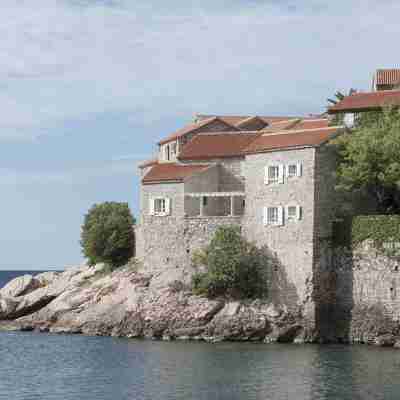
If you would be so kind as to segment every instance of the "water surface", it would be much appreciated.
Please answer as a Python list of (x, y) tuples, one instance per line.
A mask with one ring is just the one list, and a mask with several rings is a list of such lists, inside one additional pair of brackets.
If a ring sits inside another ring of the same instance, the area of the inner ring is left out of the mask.
[(0, 399), (24, 400), (28, 399), (53, 400), (131, 400), (202, 399), (206, 400), (289, 399), (303, 400), (318, 399), (389, 399), (400, 400), (400, 351), (363, 346), (273, 345), (242, 343), (211, 344), (191, 342), (158, 342), (128, 339), (24, 333), (0, 333)]

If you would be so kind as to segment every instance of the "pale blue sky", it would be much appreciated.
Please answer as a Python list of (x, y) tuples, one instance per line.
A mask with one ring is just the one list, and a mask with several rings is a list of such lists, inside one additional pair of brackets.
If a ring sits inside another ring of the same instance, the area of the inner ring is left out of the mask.
[(400, 29), (400, 2), (385, 0), (290, 1), (232, 0), (166, 1), (102, 0), (2, 0), (0, 7), (0, 177), (1, 198), (0, 269), (39, 269), (60, 268), (82, 262), (79, 239), (82, 216), (93, 203), (106, 200), (128, 201), (135, 215), (138, 210), (138, 188), (137, 163), (151, 154), (157, 141), (189, 120), (195, 112), (207, 113), (280, 115), (323, 112), (327, 97), (337, 89), (368, 89), (374, 68), (398, 66), (400, 60), (396, 50)]

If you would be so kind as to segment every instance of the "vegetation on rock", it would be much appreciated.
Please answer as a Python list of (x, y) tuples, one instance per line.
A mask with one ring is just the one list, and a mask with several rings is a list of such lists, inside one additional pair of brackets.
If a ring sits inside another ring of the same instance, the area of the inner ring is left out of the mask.
[(85, 216), (81, 231), (81, 244), (83, 253), (88, 260), (89, 265), (94, 265), (98, 263), (104, 263), (112, 268), (117, 268), (127, 263), (134, 254), (135, 240), (133, 226), (135, 221), (130, 211), (127, 203), (109, 202), (93, 205)]
[[(334, 226), (334, 242), (336, 246), (354, 247), (366, 240), (373, 240), (377, 248), (381, 249), (383, 245), (388, 246), (392, 244), (400, 243), (400, 215), (367, 215), (365, 216), (358, 216), (350, 218), (345, 218), (341, 221), (337, 221)], [(390, 248), (386, 248), (384, 253), (390, 253)]]
[(339, 151), (339, 163), (337, 171), (338, 184), (337, 188), (346, 192), (350, 192), (354, 190), (363, 190), (375, 199), (377, 206), (377, 212), (383, 214), (400, 213), (400, 193), (399, 189), (400, 175), (400, 110), (390, 107), (382, 112), (365, 112), (356, 119), (356, 126), (352, 131), (341, 136), (336, 141)]
[(238, 227), (226, 226), (217, 229), (210, 243), (205, 249), (194, 254), (193, 259), (193, 263), (198, 267), (203, 266), (206, 271), (196, 273), (192, 278), (193, 291), (197, 294), (209, 297), (224, 296), (243, 298), (260, 297), (266, 294), (266, 270), (271, 260), (265, 253), (254, 245), (243, 238)]

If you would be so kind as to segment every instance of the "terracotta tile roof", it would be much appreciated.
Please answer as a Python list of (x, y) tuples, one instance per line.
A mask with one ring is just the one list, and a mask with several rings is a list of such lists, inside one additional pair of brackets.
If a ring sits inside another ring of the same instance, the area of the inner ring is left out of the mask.
[(145, 176), (142, 180), (143, 184), (148, 184), (160, 182), (183, 182), (185, 178), (190, 176), (207, 168), (208, 168), (208, 165), (182, 165), (174, 163), (162, 163), (160, 164), (156, 164)]
[(142, 169), (143, 168), (144, 168), (154, 165), (158, 163), (158, 160), (156, 159), (153, 159), (145, 161), (140, 164), (139, 165), (138, 167)]
[(164, 139), (159, 142), (159, 144), (164, 144), (183, 136), (189, 133), (193, 132), (202, 127), (206, 126), (212, 122), (218, 121), (219, 120), (227, 125), (227, 128), (231, 127), (233, 131), (235, 128), (234, 126), (227, 122), (216, 116), (212, 116), (209, 118), (207, 118), (198, 122), (193, 123), (189, 124), (178, 130)]
[(382, 91), (359, 93), (354, 94), (350, 96), (347, 96), (341, 101), (332, 107), (328, 108), (328, 112), (333, 114), (340, 112), (356, 112), (363, 111), (378, 110), (387, 105), (400, 105), (400, 90), (385, 90), (387, 91)]
[(400, 69), (378, 69), (376, 72), (375, 81), (376, 85), (394, 85), (399, 83), (400, 81)]
[(290, 130), (294, 129), (298, 130), (307, 129), (312, 129), (328, 127), (329, 125), (329, 120), (326, 118), (314, 118), (310, 119), (306, 118), (307, 119), (295, 119), (283, 121), (271, 124), (270, 126), (263, 129), (263, 132), (268, 133), (273, 133), (278, 132), (284, 130)]
[[(239, 124), (243, 121), (254, 117), (255, 116), (244, 115), (240, 116), (236, 115), (207, 115), (197, 114), (195, 118), (199, 121), (203, 121), (204, 119), (208, 119), (213, 117), (217, 117), (227, 123), (233, 125), (237, 126)], [(290, 119), (294, 119), (298, 117), (278, 116), (256, 116), (259, 118), (265, 122), (265, 123), (270, 124), (275, 122), (284, 121)]]
[(326, 118), (321, 118), (319, 119), (304, 119), (300, 121), (294, 125), (293, 129), (299, 130), (304, 129), (311, 129), (324, 128), (329, 127), (329, 123), (330, 121)]
[(301, 120), (299, 119), (288, 119), (290, 120), (285, 120), (273, 123), (263, 129), (262, 132), (267, 133), (273, 133), (289, 129), (296, 125)]
[(324, 128), (301, 130), (292, 130), (271, 134), (264, 134), (256, 138), (244, 151), (245, 154), (249, 154), (283, 149), (303, 147), (312, 147), (319, 146), (328, 141), (338, 133), (339, 127), (330, 127), (328, 128)]
[(182, 160), (201, 160), (239, 156), (242, 155), (243, 149), (247, 147), (256, 137), (260, 135), (260, 132), (249, 132), (248, 131), (239, 133), (235, 132), (229, 133), (205, 134), (200, 134), (193, 138), (184, 148), (178, 158)]

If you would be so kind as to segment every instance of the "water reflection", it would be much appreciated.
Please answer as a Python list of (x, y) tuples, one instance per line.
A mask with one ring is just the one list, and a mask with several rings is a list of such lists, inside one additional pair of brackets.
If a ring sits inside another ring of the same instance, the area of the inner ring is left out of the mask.
[(0, 335), (0, 399), (83, 400), (142, 400), (189, 399), (226, 400), (269, 399), (273, 400), (290, 399), (302, 400), (339, 399), (400, 399), (400, 384), (398, 380), (400, 352), (363, 346), (313, 346), (248, 344), (226, 343), (217, 344), (174, 342), (170, 343), (76, 336), (64, 336), (8, 333)]

